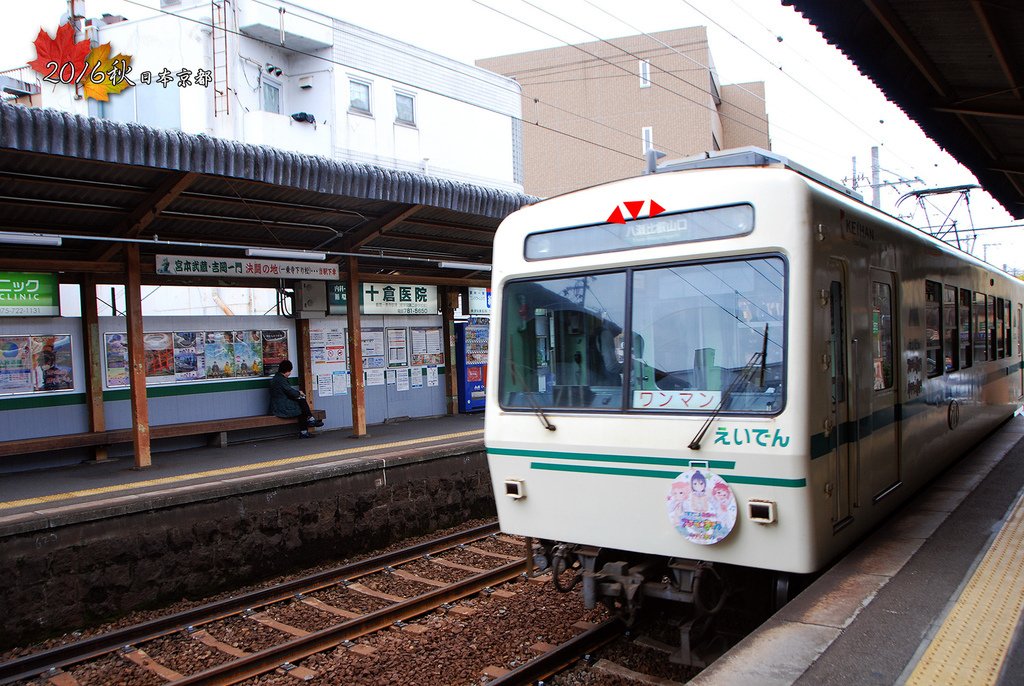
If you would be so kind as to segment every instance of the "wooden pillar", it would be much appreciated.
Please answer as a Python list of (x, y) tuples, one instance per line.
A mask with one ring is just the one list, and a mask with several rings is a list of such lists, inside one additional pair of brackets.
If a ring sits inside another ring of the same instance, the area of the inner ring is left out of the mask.
[(445, 361), (446, 365), (445, 372), (446, 412), (448, 416), (458, 414), (458, 389), (456, 363), (456, 350), (454, 322), (454, 314), (458, 304), (458, 289), (451, 287), (441, 287), (441, 303)]
[[(93, 432), (105, 432), (105, 410), (103, 400), (103, 373), (104, 347), (99, 328), (96, 289), (96, 277), (90, 273), (84, 277), (80, 287), (82, 322), (82, 333), (84, 348), (86, 391), (89, 415), (89, 430)], [(93, 450), (94, 460), (99, 462), (108, 459), (108, 450), (106, 446), (95, 446)]]
[(307, 401), (312, 410), (314, 407), (314, 398), (310, 338), (310, 324), (308, 319), (297, 319), (296, 324), (296, 332), (298, 351), (295, 357), (295, 366), (298, 377), (300, 389), (305, 393)]
[(358, 275), (358, 264), (356, 256), (349, 256), (348, 261), (347, 290), (347, 314), (349, 371), (351, 375), (351, 400), (352, 408), (353, 438), (367, 437), (365, 398), (365, 382), (363, 376), (360, 305), (361, 287)]
[(146, 388), (146, 376), (142, 313), (140, 261), (138, 244), (129, 244), (124, 247), (127, 264), (126, 285), (125, 289), (129, 362), (129, 371), (133, 441), (136, 469), (151, 467), (151, 447)]

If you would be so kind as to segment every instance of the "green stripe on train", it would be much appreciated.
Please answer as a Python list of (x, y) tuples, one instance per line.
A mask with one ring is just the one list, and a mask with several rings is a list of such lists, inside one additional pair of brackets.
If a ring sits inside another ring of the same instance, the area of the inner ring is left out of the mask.
[[(560, 464), (539, 462), (531, 462), (531, 469), (551, 471), (556, 471), (651, 478), (676, 479), (678, 473), (655, 470), (632, 469), (583, 465)], [(722, 479), (729, 483), (771, 486), (789, 488), (801, 488), (806, 487), (806, 479), (785, 479), (718, 474)]]
[(735, 469), (735, 461), (731, 461), (656, 457), (648, 456), (614, 455), (546, 451), (519, 449), (489, 448), (487, 452), (494, 455), (500, 455), (565, 460), (573, 460), (599, 462), (615, 462), (631, 464), (642, 464), (667, 466), (690, 467), (694, 462), (712, 469)]

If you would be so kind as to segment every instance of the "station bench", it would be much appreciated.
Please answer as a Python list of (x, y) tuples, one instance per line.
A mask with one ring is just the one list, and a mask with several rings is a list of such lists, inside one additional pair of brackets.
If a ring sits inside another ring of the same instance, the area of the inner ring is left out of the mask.
[[(202, 435), (211, 435), (211, 445), (225, 448), (227, 444), (227, 432), (271, 426), (296, 426), (297, 418), (281, 418), (271, 415), (252, 416), (151, 426), (150, 433), (152, 439), (158, 439)], [(122, 443), (131, 443), (133, 439), (133, 429), (116, 429), (106, 431), (66, 434), (47, 437), (0, 441), (0, 457), (85, 447), (105, 446)], [(327, 414), (322, 410), (313, 410), (314, 417), (323, 420)]]

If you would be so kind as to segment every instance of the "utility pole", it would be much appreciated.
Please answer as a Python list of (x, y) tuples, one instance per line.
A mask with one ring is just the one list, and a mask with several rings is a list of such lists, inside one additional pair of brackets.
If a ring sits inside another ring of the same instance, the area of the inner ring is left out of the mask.
[(880, 177), (879, 154), (879, 150), (878, 146), (872, 146), (871, 151), (871, 177), (872, 199), (871, 203), (874, 208), (880, 208)]

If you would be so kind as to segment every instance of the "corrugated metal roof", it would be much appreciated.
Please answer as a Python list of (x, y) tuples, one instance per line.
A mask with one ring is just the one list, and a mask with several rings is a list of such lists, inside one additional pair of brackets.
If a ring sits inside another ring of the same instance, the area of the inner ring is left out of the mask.
[(815, 25), (826, 39), (839, 48), (895, 103), (920, 125), (923, 131), (971, 171), (982, 185), (1017, 219), (1024, 218), (1024, 40), (1024, 13), (1015, 2), (959, 0), (860, 0), (852, 2), (829, 0), (784, 0)]
[[(358, 252), (363, 273), (397, 273), (444, 280), (481, 278), (481, 274), (444, 271), (431, 262), (411, 262), (402, 258), (490, 263), (492, 234), (504, 217), (536, 197), (415, 173), (292, 153), (271, 148), (36, 109), (0, 104), (0, 230), (60, 233), (68, 237), (59, 248), (19, 246), (15, 254), (0, 254), (0, 260), (75, 260), (81, 264), (122, 259), (110, 250), (113, 243), (71, 237), (136, 237), (140, 239), (247, 246)], [(232, 254), (232, 249), (175, 247), (142, 244), (143, 262), (159, 251), (192, 254)], [(162, 198), (158, 214), (137, 231), (131, 226)]]

